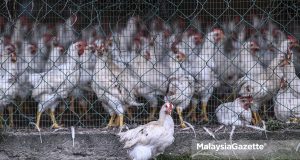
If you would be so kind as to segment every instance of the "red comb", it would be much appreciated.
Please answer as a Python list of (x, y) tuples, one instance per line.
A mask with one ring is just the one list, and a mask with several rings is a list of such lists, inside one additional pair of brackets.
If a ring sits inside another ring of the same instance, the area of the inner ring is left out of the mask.
[(215, 28), (214, 27), (213, 32), (217, 32), (218, 31), (223, 32), (223, 30), (219, 28)]
[(273, 35), (277, 35), (279, 33), (279, 29), (273, 29), (272, 32)]
[(62, 45), (58, 45), (57, 47), (64, 50), (64, 47)]
[(258, 45), (257, 41), (254, 40), (250, 41), (256, 45)]
[(296, 38), (294, 36), (289, 35), (288, 34), (287, 39), (290, 40), (296, 41)]
[(240, 22), (240, 16), (235, 16), (234, 19), (236, 23)]

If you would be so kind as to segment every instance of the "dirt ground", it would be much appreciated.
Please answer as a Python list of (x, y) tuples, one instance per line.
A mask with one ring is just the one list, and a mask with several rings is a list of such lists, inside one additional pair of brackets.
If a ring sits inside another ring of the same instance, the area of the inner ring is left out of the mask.
[[(75, 137), (74, 146), (73, 146), (70, 128), (60, 129), (62, 130), (43, 129), (40, 134), (37, 130), (28, 129), (16, 130), (2, 130), (0, 138), (0, 159), (77, 159), (81, 160), (86, 159), (128, 159), (126, 150), (122, 149), (123, 144), (119, 142), (117, 137), (118, 129), (102, 129), (96, 128), (92, 129), (80, 128), (75, 128)], [(191, 129), (187, 130), (183, 130), (177, 127), (175, 130), (175, 142), (166, 151), (164, 155), (159, 156), (158, 159), (191, 159), (194, 153), (193, 148), (193, 142), (216, 142), (224, 140), (229, 140), (230, 136), (231, 127), (227, 127), (216, 133), (215, 134), (215, 139), (203, 130), (202, 126), (195, 126), (196, 139)], [(276, 131), (268, 132), (266, 135), (264, 132), (258, 131), (248, 128), (242, 128), (238, 127), (235, 131), (232, 140), (243, 140), (264, 141), (271, 142), (275, 141), (291, 140), (295, 142), (300, 142), (300, 130), (287, 128)], [(216, 158), (214, 153), (206, 153), (202, 155), (194, 156), (195, 159), (201, 158)], [(218, 157), (221, 159), (228, 159), (228, 155), (218, 152)], [(210, 131), (214, 132), (219, 126), (206, 126)], [(274, 155), (278, 153), (278, 150), (275, 145), (270, 149)], [(280, 156), (291, 156), (286, 158), (293, 158), (291, 154), (280, 154)]]

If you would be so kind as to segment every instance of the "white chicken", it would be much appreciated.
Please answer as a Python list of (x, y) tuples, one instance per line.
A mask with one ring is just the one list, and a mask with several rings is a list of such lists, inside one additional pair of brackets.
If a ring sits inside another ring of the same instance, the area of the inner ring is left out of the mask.
[(74, 89), (71, 93), (71, 101), (70, 110), (74, 112), (74, 102), (75, 98), (78, 101), (79, 111), (80, 116), (83, 116), (87, 114), (87, 111), (89, 96), (91, 93), (92, 89), (90, 85), (92, 83), (93, 73), (94, 68), (95, 70), (96, 60), (96, 45), (94, 44), (88, 44), (87, 46), (87, 50), (88, 50), (86, 54), (82, 55), (82, 59), (80, 67), (80, 78), (78, 83)]
[(281, 81), (280, 88), (279, 93), (278, 91), (276, 98), (275, 96), (273, 100), (274, 102), (274, 111), (276, 119), (277, 119), (283, 122), (295, 122), (299, 123), (300, 121), (300, 100), (295, 94), (293, 90), (292, 86), (290, 86), (286, 79), (282, 79)]
[[(292, 92), (295, 97), (300, 98), (300, 85), (299, 87), (300, 80), (297, 76), (295, 70), (295, 68), (293, 62), (290, 62), (290, 64), (286, 66), (285, 67), (285, 75), (286, 79), (289, 84), (290, 88), (291, 87), (290, 91)], [(294, 54), (289, 54), (291, 55), (287, 55), (290, 57), (290, 61), (292, 61), (294, 56)]]
[(17, 49), (19, 46), (20, 48), (21, 43), (23, 42), (25, 38), (25, 34), (26, 34), (29, 28), (28, 29), (28, 25), (27, 18), (26, 17), (22, 17), (15, 22), (15, 27), (12, 34), (11, 38), (11, 42), (15, 44), (16, 44)]
[[(300, 47), (298, 43), (295, 38), (291, 38), (287, 41), (286, 41), (282, 43), (286, 43), (287, 49), (286, 57), (288, 61), (287, 65), (284, 66), (284, 76), (289, 86), (288, 88), (289, 88), (287, 92), (289, 91), (294, 96), (292, 97), (300, 98), (300, 86), (299, 88), (300, 79), (297, 77), (296, 72), (294, 61), (295, 53), (293, 52), (297, 51), (295, 52), (299, 51)], [(283, 44), (282, 46), (284, 46)]]
[[(75, 43), (70, 46), (67, 52), (67, 62), (61, 65), (56, 68), (52, 68), (51, 70), (44, 73), (38, 73), (32, 74), (29, 80), (33, 86), (32, 97), (39, 103), (38, 108), (36, 124), (37, 127), (40, 127), (40, 121), (42, 113), (47, 109), (50, 109), (50, 114), (51, 120), (53, 124), (52, 127), (55, 128), (59, 128), (59, 125), (57, 124), (54, 112), (58, 104), (60, 99), (67, 98), (68, 94), (78, 82), (80, 77), (79, 70), (77, 65), (82, 55), (87, 51), (85, 50), (86, 44), (83, 40)], [(53, 78), (54, 75), (57, 78)]]
[(128, 21), (126, 27), (119, 33), (114, 33), (112, 37), (112, 53), (113, 57), (112, 57), (116, 64), (121, 68), (126, 68), (126, 64), (127, 64), (131, 61), (133, 56), (130, 51), (132, 50), (132, 47), (134, 36), (137, 32), (137, 24), (139, 20), (139, 18), (137, 17), (131, 17)]
[(69, 45), (76, 40), (77, 36), (76, 38), (75, 30), (74, 26), (77, 20), (77, 16), (76, 15), (72, 15), (67, 19), (65, 23), (60, 23), (62, 24), (57, 25), (57, 38), (59, 42), (64, 48), (68, 48)]
[(232, 102), (222, 103), (224, 104), (219, 105), (215, 111), (217, 119), (218, 122), (222, 124), (226, 125), (243, 126), (251, 123), (252, 118), (252, 114), (250, 109), (249, 109), (252, 103), (252, 97), (248, 96), (250, 97), (239, 97)]
[(26, 71), (30, 73), (39, 73), (44, 69), (45, 63), (46, 62), (43, 56), (39, 51), (39, 47), (38, 49), (37, 45), (29, 43), (25, 41), (22, 46), (22, 52), (20, 57), (22, 61), (22, 70)]
[(166, 97), (168, 101), (172, 102), (175, 106), (179, 117), (180, 122), (180, 126), (183, 128), (187, 128), (184, 122), (182, 114), (183, 110), (187, 108), (188, 107), (194, 93), (194, 78), (185, 71), (182, 66), (184, 62), (186, 57), (185, 56), (179, 49), (177, 53), (170, 57), (170, 69), (172, 74), (173, 74), (169, 79), (169, 84), (167, 93)]
[(260, 46), (254, 41), (248, 41), (243, 44), (238, 58), (237, 58), (239, 63), (237, 64), (242, 71), (242, 74), (247, 76), (249, 77), (257, 75), (264, 72), (265, 69), (263, 67), (257, 60), (256, 58), (257, 54), (257, 51), (260, 50)]
[(0, 89), (0, 128), (3, 128), (2, 119), (3, 121), (3, 111), (5, 107), (8, 107), (9, 115), (9, 126), (13, 128), (13, 107), (8, 105), (13, 101), (17, 94), (18, 90), (17, 73), (18, 75), (17, 60), (16, 47), (12, 44), (8, 44), (10, 45), (5, 46), (4, 50), (0, 50), (2, 51), (1, 58), (1, 71), (0, 84), (1, 82)]
[(254, 41), (248, 41), (243, 44), (241, 49), (239, 50), (240, 54), (236, 57), (236, 65), (240, 67), (242, 77), (236, 82), (237, 86), (237, 87), (249, 79), (253, 79), (261, 74), (265, 74), (266, 71), (264, 67), (259, 62), (257, 58), (257, 54), (260, 49), (260, 48), (256, 42)]
[(50, 70), (54, 67), (54, 68), (59, 66), (63, 64), (65, 61), (65, 57), (64, 53), (65, 51), (63, 47), (64, 46), (61, 46), (57, 45), (56, 39), (55, 37), (52, 41), (51, 51), (50, 52), (49, 57), (45, 65), (45, 71), (49, 71)]
[(130, 159), (137, 160), (147, 160), (155, 157), (163, 153), (165, 149), (173, 143), (174, 139), (174, 123), (171, 115), (173, 108), (173, 104), (166, 102), (162, 107), (159, 113), (159, 118), (157, 121), (153, 121), (149, 123), (127, 131), (119, 133), (120, 139), (121, 142), (125, 142), (124, 148), (129, 150), (129, 155)]
[(120, 85), (118, 80), (117, 79), (117, 75), (114, 74), (112, 70), (114, 69), (118, 69), (118, 68), (112, 61), (110, 53), (109, 46), (111, 42), (108, 40), (109, 41), (105, 41), (102, 45), (98, 46), (97, 47), (97, 60), (95, 68), (93, 73), (92, 90), (96, 93), (98, 100), (99, 98), (102, 102), (103, 107), (108, 111), (111, 117), (110, 118), (108, 125), (108, 127), (111, 127), (115, 125), (114, 122), (117, 115), (118, 115), (118, 120), (117, 124), (119, 127), (123, 127), (124, 123), (123, 124), (124, 118), (124, 113), (126, 109), (122, 101), (124, 98), (121, 93), (124, 88)]
[[(271, 62), (269, 66), (264, 73), (258, 75), (254, 75), (253, 78), (245, 80), (242, 84), (242, 86), (239, 94), (243, 96), (245, 96), (249, 95), (253, 96), (254, 102), (254, 103), (251, 107), (251, 109), (254, 113), (254, 124), (260, 123), (261, 119), (259, 115), (258, 116), (258, 111), (260, 107), (261, 104), (266, 101), (271, 99), (272, 97), (276, 95), (276, 93), (280, 87), (280, 80), (285, 76), (284, 73), (284, 66), (288, 64), (290, 62), (285, 58), (287, 57), (285, 54), (281, 53), (282, 54), (278, 54), (276, 58)], [(284, 50), (284, 46), (283, 44), (287, 43), (291, 40), (287, 40), (283, 42), (282, 46), (283, 47), (279, 49), (282, 51), (287, 51), (287, 46)]]
[[(185, 48), (184, 52), (188, 55), (188, 57), (185, 63), (185, 68), (190, 75), (195, 78), (195, 94), (201, 96), (202, 111), (203, 121), (208, 122), (207, 109), (207, 103), (211, 96), (215, 86), (216, 88), (219, 84), (217, 77), (213, 71), (214, 67), (215, 67), (213, 57), (216, 53), (214, 44), (220, 35), (218, 30), (214, 30), (206, 35), (206, 39), (202, 47), (199, 47), (202, 41), (202, 37), (198, 34), (194, 34), (189, 38), (191, 39), (189, 43), (192, 43), (188, 47), (195, 47), (189, 49)], [(191, 102), (192, 107), (187, 116), (191, 116), (193, 122), (197, 121), (196, 116), (196, 109), (198, 105), (198, 100), (194, 97)]]
[(133, 59), (131, 63), (131, 69), (135, 75), (139, 77), (140, 81), (146, 86), (148, 86), (157, 92), (157, 94), (161, 94), (161, 92), (163, 96), (166, 92), (168, 84), (168, 79), (170, 75), (170, 71), (168, 66), (163, 64), (164, 63), (156, 63), (155, 58), (154, 46), (149, 45), (149, 40), (148, 42), (146, 38), (142, 39), (140, 36), (140, 38), (136, 38), (135, 44), (136, 48), (141, 48), (141, 51), (138, 52)]
[(213, 56), (214, 64), (214, 70), (220, 80), (226, 84), (231, 86), (238, 80), (239, 76), (239, 71), (240, 71), (238, 67), (235, 63), (236, 54), (231, 52), (225, 52), (225, 46), (224, 42), (227, 42), (225, 41), (224, 32), (220, 29), (216, 29), (214, 30), (215, 34), (214, 40), (215, 44), (212, 49), (207, 49), (205, 45), (203, 48), (205, 48), (208, 50), (214, 50), (215, 55)]

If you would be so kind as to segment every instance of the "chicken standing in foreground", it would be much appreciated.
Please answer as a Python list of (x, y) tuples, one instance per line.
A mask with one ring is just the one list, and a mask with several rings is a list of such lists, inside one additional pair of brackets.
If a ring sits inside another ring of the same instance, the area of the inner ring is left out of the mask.
[(174, 106), (170, 103), (165, 103), (160, 110), (159, 117), (158, 121), (153, 121), (149, 123), (130, 130), (125, 132), (119, 133), (120, 139), (121, 142), (125, 142), (124, 148), (129, 150), (129, 157), (134, 160), (146, 160), (156, 156), (164, 152), (165, 148), (169, 146), (173, 143), (174, 139), (174, 123), (171, 114)]

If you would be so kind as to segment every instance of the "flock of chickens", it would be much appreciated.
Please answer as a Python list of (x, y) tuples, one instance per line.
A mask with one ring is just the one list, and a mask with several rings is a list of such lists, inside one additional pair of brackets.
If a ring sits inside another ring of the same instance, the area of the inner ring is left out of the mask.
[[(262, 23), (262, 19), (253, 15), (251, 27), (247, 26), (237, 19), (224, 22), (218, 27), (207, 26), (204, 30), (199, 19), (193, 21), (189, 27), (185, 27), (184, 21), (179, 19), (169, 24), (157, 18), (148, 24), (144, 23), (139, 16), (130, 17), (124, 27), (119, 26), (106, 37), (98, 32), (99, 26), (91, 26), (82, 30), (79, 38), (75, 28), (77, 21), (77, 15), (68, 18), (65, 23), (58, 23), (54, 25), (31, 23), (26, 17), (22, 17), (13, 24), (0, 23), (2, 33), (0, 38), (1, 68), (0, 116), (2, 117), (4, 108), (8, 108), (10, 125), (13, 126), (13, 109), (12, 105), (17, 97), (24, 101), (31, 96), (38, 104), (36, 125), (39, 129), (41, 116), (44, 111), (48, 110), (54, 128), (59, 128), (55, 115), (55, 110), (63, 98), (70, 97), (80, 99), (83, 108), (87, 108), (88, 95), (91, 91), (96, 94), (98, 99), (110, 116), (108, 127), (118, 126), (123, 128), (125, 112), (132, 118), (132, 107), (142, 107), (146, 104), (138, 102), (138, 97), (145, 98), (151, 109), (148, 120), (154, 120), (159, 101), (158, 96), (163, 96), (166, 102), (172, 103), (179, 117), (181, 127), (186, 128), (182, 112), (189, 107), (188, 115), (192, 121), (197, 121), (196, 109), (201, 104), (201, 120), (207, 122), (209, 118), (207, 112), (208, 102), (216, 88), (231, 87), (232, 94), (236, 95), (234, 102), (222, 103), (215, 111), (218, 122), (227, 125), (259, 124), (261, 120), (258, 112), (263, 104), (267, 101), (274, 99), (274, 111), (277, 119), (286, 122), (298, 122), (300, 117), (299, 98), (299, 79), (296, 75), (297, 62), (295, 61), (299, 48), (298, 41), (292, 36), (287, 35), (272, 22)], [(0, 127), (2, 128), (3, 118), (0, 118)]]

